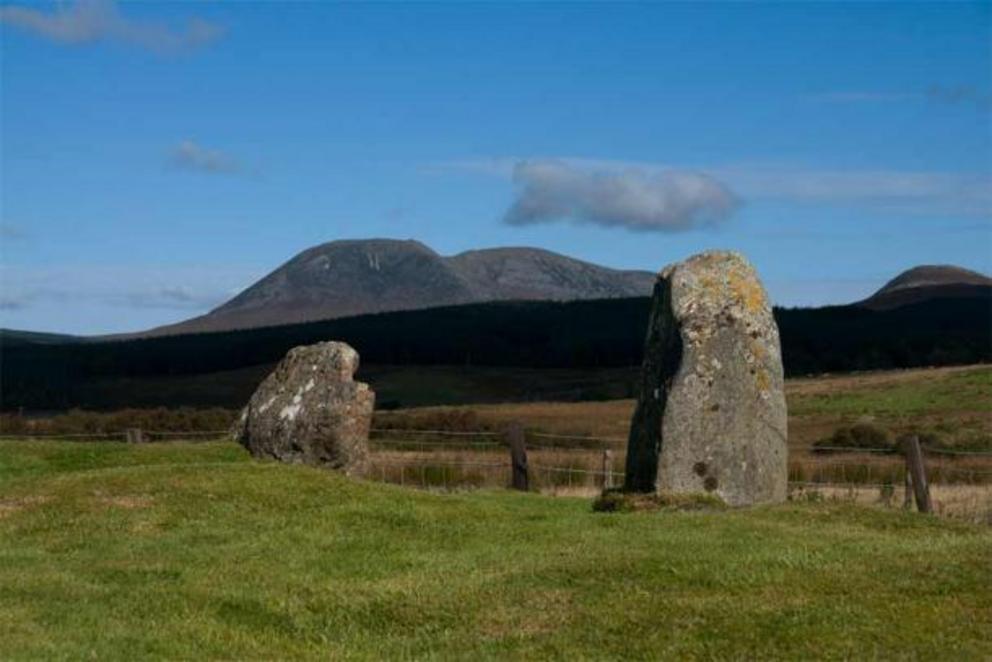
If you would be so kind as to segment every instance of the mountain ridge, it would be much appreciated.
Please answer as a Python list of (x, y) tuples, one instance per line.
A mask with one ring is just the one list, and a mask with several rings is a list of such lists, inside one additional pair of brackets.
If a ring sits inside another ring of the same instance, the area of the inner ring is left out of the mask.
[(443, 256), (417, 240), (373, 239), (331, 241), (303, 250), (239, 294), (204, 315), (129, 336), (148, 336), (231, 330), (339, 318), (366, 314), (505, 300), (579, 300), (650, 295), (655, 276), (653, 272), (612, 269), (542, 249), (526, 247), (505, 247), (464, 251), (451, 256)]

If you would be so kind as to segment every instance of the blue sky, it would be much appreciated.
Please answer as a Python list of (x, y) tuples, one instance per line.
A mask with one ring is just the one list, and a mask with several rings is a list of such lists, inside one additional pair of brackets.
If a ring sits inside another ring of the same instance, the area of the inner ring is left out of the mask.
[(534, 245), (613, 267), (653, 270), (709, 247), (740, 249), (757, 265), (775, 302), (794, 306), (846, 302), (865, 296), (905, 267), (946, 262), (990, 273), (992, 264), (992, 4), (555, 4), (110, 3), (73, 3), (2, 4), (2, 170), (0, 178), (0, 326), (80, 333), (136, 330), (205, 312), (309, 245), (341, 238), (378, 237), (417, 238), (444, 255), (487, 246)]

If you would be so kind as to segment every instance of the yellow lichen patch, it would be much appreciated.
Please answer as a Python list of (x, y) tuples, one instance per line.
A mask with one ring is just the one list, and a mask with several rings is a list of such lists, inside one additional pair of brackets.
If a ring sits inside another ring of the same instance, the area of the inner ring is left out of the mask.
[(716, 278), (710, 273), (706, 273), (699, 278), (699, 289), (705, 292), (710, 292), (720, 287), (720, 284)]
[(763, 289), (756, 279), (749, 274), (743, 273), (741, 269), (734, 268), (728, 272), (728, 283), (730, 290), (741, 305), (749, 312), (756, 313), (766, 307), (766, 296)]
[(771, 381), (768, 372), (763, 369), (759, 369), (755, 375), (755, 382), (757, 387), (760, 392), (764, 392), (770, 389), (771, 385)]

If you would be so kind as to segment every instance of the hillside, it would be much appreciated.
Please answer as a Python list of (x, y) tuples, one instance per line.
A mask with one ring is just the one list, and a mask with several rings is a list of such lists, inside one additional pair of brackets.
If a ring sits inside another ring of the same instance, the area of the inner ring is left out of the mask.
[(922, 265), (905, 271), (889, 281), (869, 298), (856, 304), (876, 310), (885, 310), (936, 299), (985, 297), (992, 304), (992, 279), (977, 272), (949, 265)]
[[(382, 376), (395, 386), (379, 405), (517, 401), (531, 399), (605, 399), (630, 396), (640, 360), (650, 299), (646, 297), (567, 302), (500, 302), (378, 314), (308, 323), (217, 333), (178, 335), (110, 342), (20, 346), (6, 349), (0, 368), (0, 388), (3, 409), (120, 408), (130, 406), (241, 406), (254, 386), (291, 347), (329, 339), (345, 340), (358, 350), (362, 358), (361, 375)], [(938, 299), (883, 311), (847, 305), (814, 309), (775, 309), (781, 333), (785, 370), (788, 375), (992, 362), (992, 318), (987, 298)], [(440, 383), (426, 377), (425, 366), (451, 366)]]
[(411, 310), (469, 303), (508, 300), (575, 300), (648, 295), (655, 276), (649, 272), (613, 270), (540, 249), (528, 248), (503, 248), (469, 251), (450, 257), (442, 257), (422, 243), (411, 240), (371, 239), (330, 242), (305, 250), (227, 302), (204, 315), (137, 335), (158, 335), (231, 330), (345, 317), (388, 311)]
[(0, 351), (4, 348), (21, 345), (42, 344), (60, 344), (84, 341), (85, 339), (81, 337), (63, 334), (27, 331), (0, 328)]
[(844, 659), (870, 656), (885, 659), (985, 659), (992, 656), (988, 563), (992, 537), (988, 528), (900, 512), (832, 503), (797, 502), (748, 510), (603, 514), (591, 512), (590, 500), (493, 491), (442, 494), (348, 479), (318, 469), (252, 460), (234, 443), (124, 445), (117, 443), (0, 442), (0, 539), (4, 540), (0, 579), (0, 658), (7, 659), (421, 659), (727, 659)]

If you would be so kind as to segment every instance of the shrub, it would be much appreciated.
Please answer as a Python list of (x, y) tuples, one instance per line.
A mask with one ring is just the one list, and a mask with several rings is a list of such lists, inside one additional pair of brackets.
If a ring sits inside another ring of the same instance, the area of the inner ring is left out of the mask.
[(594, 512), (630, 512), (635, 510), (634, 504), (634, 500), (631, 495), (619, 490), (606, 490), (598, 497), (593, 501), (592, 508)]
[(232, 425), (238, 413), (236, 410), (218, 408), (198, 409), (183, 407), (171, 409), (161, 407), (153, 409), (124, 409), (112, 412), (96, 412), (77, 409), (45, 418), (30, 418), (7, 414), (0, 416), (0, 433), (15, 435), (25, 434), (50, 435), (85, 434), (93, 435), (121, 433), (129, 428), (139, 428), (149, 431), (176, 432), (200, 432), (225, 430)]
[(441, 408), (424, 412), (405, 412), (393, 414), (382, 411), (383, 415), (373, 415), (373, 427), (380, 429), (397, 430), (431, 430), (454, 431), (468, 431), (491, 430), (493, 426), (480, 418), (476, 410), (466, 409), (453, 409)]
[(626, 492), (617, 488), (604, 491), (601, 495), (594, 500), (592, 507), (594, 512), (622, 512), (672, 510), (720, 510), (728, 508), (726, 503), (716, 495), (707, 493), (691, 493), (679, 494), (663, 492), (659, 493), (636, 493)]
[(857, 450), (864, 449), (884, 449), (893, 453), (897, 448), (892, 442), (890, 434), (886, 430), (871, 423), (862, 422), (849, 426), (844, 426), (836, 429), (830, 437), (813, 443), (814, 452), (830, 452), (833, 448)]

